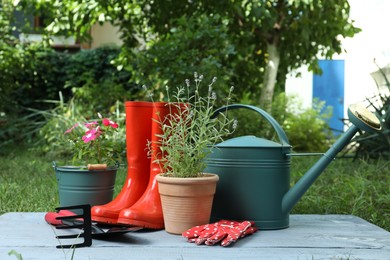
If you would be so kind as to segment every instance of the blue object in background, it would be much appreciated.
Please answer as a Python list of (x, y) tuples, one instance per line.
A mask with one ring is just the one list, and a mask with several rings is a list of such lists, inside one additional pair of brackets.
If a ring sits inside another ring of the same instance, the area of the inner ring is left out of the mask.
[(336, 136), (344, 132), (344, 124), (342, 120), (344, 117), (344, 67), (345, 63), (344, 60), (320, 60), (319, 65), (322, 70), (322, 75), (313, 75), (313, 97), (326, 102), (326, 106), (331, 106), (333, 109), (333, 113), (332, 117), (328, 122), (335, 136)]

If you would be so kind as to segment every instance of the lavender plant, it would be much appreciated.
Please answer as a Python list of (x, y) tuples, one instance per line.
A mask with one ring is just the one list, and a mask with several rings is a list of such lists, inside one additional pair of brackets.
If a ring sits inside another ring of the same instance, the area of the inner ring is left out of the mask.
[[(201, 97), (199, 88), (204, 77), (194, 72), (194, 77), (195, 89), (191, 89), (191, 83), (189, 79), (185, 80), (185, 86), (178, 87), (172, 96), (168, 93), (170, 88), (166, 87), (166, 91), (170, 112), (167, 117), (156, 120), (162, 130), (162, 134), (157, 134), (157, 141), (150, 141), (148, 145), (149, 149), (149, 154), (154, 162), (159, 164), (165, 176), (178, 177), (184, 178), (201, 176), (206, 166), (204, 160), (211, 152), (211, 147), (217, 143), (223, 141), (223, 137), (227, 136), (233, 132), (237, 125), (237, 120), (227, 118), (226, 112), (221, 114), (215, 118), (211, 118), (214, 111), (217, 98), (216, 94), (213, 90), (213, 85), (218, 78), (214, 77), (208, 87), (207, 96)], [(226, 99), (226, 105), (230, 104), (233, 87), (231, 87)], [(158, 147), (157, 151), (152, 149), (153, 144)]]

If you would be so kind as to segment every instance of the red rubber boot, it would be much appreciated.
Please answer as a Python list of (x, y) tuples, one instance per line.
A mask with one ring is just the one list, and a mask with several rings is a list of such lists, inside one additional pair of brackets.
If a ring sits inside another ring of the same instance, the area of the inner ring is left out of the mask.
[[(158, 190), (158, 186), (155, 177), (157, 174), (161, 173), (162, 170), (158, 164), (153, 162), (154, 157), (151, 162), (149, 184), (141, 198), (131, 207), (121, 211), (118, 218), (118, 223), (123, 224), (140, 226), (152, 229), (164, 229), (164, 224), (160, 196)], [(169, 113), (170, 109), (166, 102), (154, 102), (153, 118), (157, 120), (165, 118)], [(162, 133), (159, 123), (152, 121), (152, 133), (151, 137), (152, 143), (152, 150), (155, 151), (159, 148), (155, 143), (157, 137), (154, 135)]]
[(126, 136), (127, 158), (128, 168), (127, 177), (121, 191), (116, 198), (107, 204), (92, 207), (91, 212), (92, 220), (98, 222), (116, 224), (117, 222), (120, 211), (133, 205), (143, 194), (149, 182), (150, 160), (147, 155), (147, 140), (149, 140), (151, 135), (151, 131), (153, 111), (154, 106), (152, 102), (146, 102), (130, 101), (125, 103), (126, 119)]

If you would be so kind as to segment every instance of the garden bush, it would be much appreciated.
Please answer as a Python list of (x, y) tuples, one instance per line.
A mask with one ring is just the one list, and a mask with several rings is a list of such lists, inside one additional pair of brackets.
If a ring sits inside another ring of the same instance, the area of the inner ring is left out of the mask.
[(121, 49), (114, 47), (102, 47), (97, 49), (83, 50), (75, 54), (70, 56), (70, 65), (67, 70), (67, 78), (65, 85), (65, 89), (71, 89), (76, 102), (87, 104), (89, 106), (85, 106), (84, 113), (107, 112), (112, 111), (115, 107), (117, 101), (123, 102), (134, 98), (140, 93), (141, 86), (132, 82), (132, 77), (130, 72), (126, 70), (118, 70), (113, 61), (118, 57)]
[[(69, 129), (76, 124), (82, 124), (88, 121), (98, 120), (98, 114), (86, 117), (83, 111), (87, 108), (79, 102), (75, 102), (72, 98), (68, 103), (58, 102), (58, 106), (41, 114), (45, 117), (45, 124), (42, 125), (36, 135), (34, 146), (29, 150), (33, 150), (36, 154), (46, 155), (55, 158), (65, 158), (74, 156), (72, 146), (73, 146), (69, 139), (65, 134), (65, 131)], [(117, 137), (115, 140), (111, 140), (114, 144), (116, 148), (115, 150), (121, 153), (117, 155), (121, 163), (125, 159), (126, 153), (125, 114), (119, 110), (119, 102), (117, 102), (116, 109), (108, 114), (103, 114), (105, 118), (109, 118), (119, 124)]]
[[(117, 62), (125, 65), (124, 69), (131, 71), (136, 79), (155, 91), (156, 97), (161, 98), (161, 93), (165, 93), (165, 86), (168, 85), (173, 93), (178, 85), (184, 85), (185, 79), (192, 79), (194, 72), (204, 75), (204, 82), (210, 82), (214, 76), (219, 79), (215, 84), (214, 89), (217, 95), (217, 102), (222, 105), (223, 100), (218, 97), (226, 96), (231, 85), (236, 87), (234, 94), (239, 100), (243, 91), (258, 92), (258, 87), (261, 83), (259, 68), (253, 62), (253, 46), (246, 46), (247, 51), (246, 56), (239, 55), (225, 25), (227, 21), (218, 15), (211, 16), (201, 15), (194, 17), (183, 16), (173, 21), (173, 25), (169, 32), (157, 39), (149, 41), (145, 49), (141, 51), (124, 49)], [(208, 84), (204, 84), (200, 89), (201, 95), (205, 95), (208, 90)]]
[[(314, 99), (312, 108), (304, 108), (301, 103), (298, 97), (292, 96), (287, 97), (283, 92), (276, 97), (272, 107), (271, 115), (281, 126), (284, 131), (285, 131), (294, 152), (325, 152), (333, 142), (334, 138), (327, 121), (331, 117), (332, 113), (330, 107), (325, 107), (325, 103)], [(281, 143), (275, 131), (272, 127), (269, 122), (256, 112), (244, 109), (238, 110), (229, 112), (230, 116), (238, 119), (238, 125), (236, 130), (232, 137), (244, 135), (253, 135)], [(251, 104), (255, 106), (250, 99), (243, 98), (240, 102), (246, 104)]]
[(135, 84), (131, 83), (131, 74), (126, 71), (119, 71), (111, 62), (119, 53), (119, 49), (114, 47), (107, 47), (90, 50), (84, 50), (74, 54), (57, 52), (40, 44), (21, 44), (17, 43), (13, 46), (3, 47), (1, 54), (4, 61), (0, 67), (0, 86), (2, 90), (0, 106), (0, 143), (12, 141), (27, 141), (32, 142), (38, 130), (46, 123), (47, 117), (56, 107), (59, 103), (65, 104), (73, 98), (73, 102), (83, 104), (78, 108), (85, 117), (94, 117), (98, 111), (105, 114), (114, 112), (118, 104), (123, 106), (123, 101), (131, 99), (138, 93), (140, 88)]
[(354, 145), (352, 148), (356, 150), (356, 157), (363, 158), (372, 158), (377, 159), (379, 158), (390, 159), (390, 90), (390, 84), (389, 80), (383, 70), (378, 66), (379, 69), (386, 82), (387, 89), (384, 87), (382, 91), (378, 86), (378, 94), (367, 100), (369, 104), (369, 109), (374, 112), (381, 122), (382, 130), (378, 132), (373, 133), (360, 131), (358, 135), (352, 140)]

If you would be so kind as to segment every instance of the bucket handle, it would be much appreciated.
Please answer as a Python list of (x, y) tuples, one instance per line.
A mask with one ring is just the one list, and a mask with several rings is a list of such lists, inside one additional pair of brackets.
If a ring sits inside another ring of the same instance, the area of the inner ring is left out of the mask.
[[(52, 166), (56, 171), (57, 167), (56, 161), (54, 161), (52, 162)], [(115, 166), (114, 166), (117, 170), (120, 166), (120, 165), (119, 161), (116, 161)]]
[(215, 118), (216, 117), (221, 113), (226, 112), (226, 111), (235, 109), (244, 108), (252, 110), (258, 113), (266, 119), (272, 126), (276, 132), (282, 145), (283, 152), (288, 153), (290, 152), (290, 145), (286, 134), (282, 128), (276, 120), (269, 114), (265, 111), (257, 107), (251, 105), (239, 104), (232, 104), (230, 105), (224, 106), (215, 110), (211, 118)]

